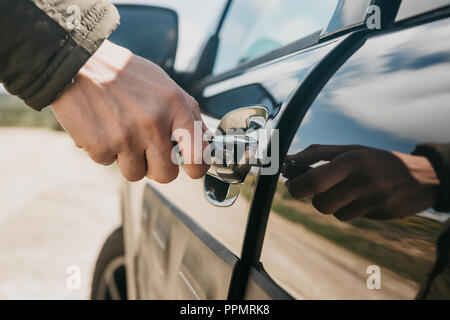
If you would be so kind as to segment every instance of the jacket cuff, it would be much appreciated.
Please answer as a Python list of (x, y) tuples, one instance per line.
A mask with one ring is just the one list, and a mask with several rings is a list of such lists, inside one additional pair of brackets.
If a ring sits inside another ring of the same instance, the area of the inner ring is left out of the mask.
[(412, 154), (426, 157), (432, 165), (441, 183), (438, 189), (438, 198), (436, 203), (433, 207), (436, 211), (443, 212), (450, 212), (450, 144), (421, 144), (416, 147)]
[(36, 6), (42, 10), (60, 26), (66, 31), (66, 37), (60, 40), (61, 49), (35, 83), (22, 93), (26, 95), (25, 102), (33, 108), (39, 110), (52, 103), (64, 90), (68, 86), (72, 83), (75, 76), (81, 68), (96, 51), (102, 43), (114, 30), (118, 26), (120, 18), (116, 8), (111, 4), (106, 1), (100, 0), (55, 0), (51, 1), (47, 0), (33, 0)]
[[(7, 46), (3, 50), (4, 61), (0, 61), (0, 72), (2, 81), (9, 92), (20, 97), (28, 105), (38, 111), (54, 102), (66, 87), (70, 85), (78, 72), (119, 24), (119, 15), (116, 8), (105, 0), (16, 0), (16, 4), (12, 6), (11, 20), (8, 26), (10, 35), (2, 32), (2, 38)], [(17, 18), (23, 19), (22, 24), (15, 29)]]
[(35, 5), (45, 13), (62, 28), (66, 31), (68, 35), (76, 44), (84, 49), (92, 56), (103, 42), (115, 29), (118, 26), (120, 18), (116, 8), (106, 0), (32, 0)]

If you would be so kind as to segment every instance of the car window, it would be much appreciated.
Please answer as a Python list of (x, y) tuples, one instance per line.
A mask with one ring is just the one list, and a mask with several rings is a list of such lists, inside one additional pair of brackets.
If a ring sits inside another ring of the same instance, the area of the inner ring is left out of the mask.
[(255, 58), (322, 29), (326, 27), (336, 7), (338, 0), (311, 1), (307, 0), (234, 0), (220, 34), (220, 42), (216, 62), (213, 73), (217, 74), (231, 69), (242, 63)]

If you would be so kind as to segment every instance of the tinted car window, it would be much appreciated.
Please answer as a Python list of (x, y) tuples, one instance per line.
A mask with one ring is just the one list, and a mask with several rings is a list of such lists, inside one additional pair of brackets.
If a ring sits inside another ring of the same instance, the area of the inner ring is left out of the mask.
[(306, 0), (234, 0), (220, 35), (220, 41), (216, 63), (213, 73), (217, 74), (233, 68), (240, 64), (276, 49), (326, 27), (336, 7), (338, 0), (327, 0), (314, 2)]

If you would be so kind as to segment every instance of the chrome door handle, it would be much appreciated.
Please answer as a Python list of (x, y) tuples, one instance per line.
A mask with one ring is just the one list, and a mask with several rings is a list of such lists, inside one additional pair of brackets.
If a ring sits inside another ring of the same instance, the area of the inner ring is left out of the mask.
[(260, 159), (258, 154), (260, 150), (257, 131), (266, 127), (268, 116), (268, 111), (266, 107), (260, 106), (251, 106), (234, 110), (223, 117), (217, 129), (217, 133), (214, 137), (211, 145), (212, 149), (212, 159), (210, 168), (205, 177), (204, 183), (205, 195), (208, 201), (214, 205), (224, 207), (232, 205), (237, 198), (241, 188), (252, 166), (259, 166)]

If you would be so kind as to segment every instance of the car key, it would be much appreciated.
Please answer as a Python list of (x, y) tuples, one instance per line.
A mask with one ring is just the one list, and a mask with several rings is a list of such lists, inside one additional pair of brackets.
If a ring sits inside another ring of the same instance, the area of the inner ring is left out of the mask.
[(281, 167), (281, 175), (289, 180), (291, 180), (301, 176), (307, 172), (312, 169), (312, 167), (302, 164), (298, 163), (293, 160), (288, 160), (284, 162), (283, 163)]

